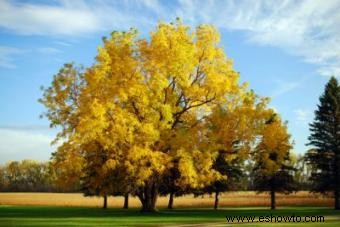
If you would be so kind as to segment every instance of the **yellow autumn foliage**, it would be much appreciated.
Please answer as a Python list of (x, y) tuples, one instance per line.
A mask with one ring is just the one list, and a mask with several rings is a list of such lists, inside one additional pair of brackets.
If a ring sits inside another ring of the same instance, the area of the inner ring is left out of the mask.
[[(274, 113), (266, 107), (268, 100), (257, 96), (247, 88), (247, 84), (239, 84), (239, 75), (233, 68), (233, 64), (219, 44), (220, 38), (215, 28), (209, 25), (202, 25), (193, 30), (178, 20), (174, 23), (159, 23), (156, 29), (150, 33), (150, 39), (138, 39), (137, 31), (133, 29), (125, 32), (112, 32), (110, 37), (104, 39), (103, 44), (98, 50), (95, 63), (79, 75), (71, 64), (55, 77), (51, 87), (45, 90), (44, 96), (41, 101), (48, 109), (47, 116), (54, 126), (61, 126), (62, 132), (58, 135), (67, 142), (59, 148), (57, 154), (66, 158), (70, 155), (67, 151), (78, 151), (77, 170), (82, 167), (88, 171), (94, 171), (96, 177), (90, 178), (89, 182), (100, 188), (104, 194), (108, 191), (103, 189), (103, 182), (107, 181), (110, 172), (118, 171), (122, 176), (116, 177), (116, 185), (123, 185), (123, 180), (137, 188), (144, 188), (145, 194), (138, 194), (143, 204), (146, 191), (157, 186), (163, 174), (176, 165), (181, 175), (175, 183), (182, 187), (201, 188), (223, 177), (211, 168), (219, 150), (232, 151), (237, 144), (237, 152), (226, 156), (230, 161), (236, 156), (243, 160), (247, 158), (254, 147), (260, 133), (263, 137), (261, 145), (265, 150), (276, 149), (283, 134), (278, 126), (263, 124)], [(275, 164), (268, 163), (268, 169), (275, 169)], [(265, 152), (260, 158), (268, 158)], [(64, 168), (69, 168), (67, 161)]]

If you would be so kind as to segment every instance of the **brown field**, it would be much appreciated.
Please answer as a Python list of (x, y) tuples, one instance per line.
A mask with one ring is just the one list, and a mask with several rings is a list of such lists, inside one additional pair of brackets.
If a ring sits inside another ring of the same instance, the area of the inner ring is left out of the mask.
[[(0, 193), (0, 205), (36, 205), (59, 206), (75, 206), (98, 207), (102, 207), (102, 199), (99, 197), (85, 197), (79, 193)], [(332, 206), (332, 198), (326, 197), (319, 194), (314, 194), (307, 192), (300, 192), (287, 195), (277, 193), (277, 206), (292, 206), (296, 205), (301, 206)], [(264, 193), (258, 194), (254, 192), (228, 192), (230, 193), (225, 193), (220, 196), (220, 206), (269, 206), (270, 198), (269, 200), (269, 195)], [(195, 198), (191, 195), (180, 197), (176, 197), (174, 201), (174, 207), (209, 207), (213, 206), (214, 200), (213, 196), (206, 195), (203, 197), (199, 197)], [(123, 197), (109, 197), (108, 202), (108, 207), (122, 207), (123, 201)], [(167, 205), (168, 197), (159, 197), (157, 204), (158, 207), (164, 207)], [(136, 198), (130, 198), (129, 203), (130, 207), (140, 207), (140, 201)]]

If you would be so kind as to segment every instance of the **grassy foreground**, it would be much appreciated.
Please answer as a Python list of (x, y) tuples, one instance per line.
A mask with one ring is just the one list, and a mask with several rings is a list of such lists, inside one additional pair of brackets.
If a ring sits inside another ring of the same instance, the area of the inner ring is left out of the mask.
[(291, 207), (285, 207), (273, 212), (265, 208), (258, 207), (256, 208), (226, 208), (215, 211), (211, 209), (187, 208), (176, 209), (172, 211), (161, 209), (158, 213), (152, 214), (141, 213), (138, 209), (121, 210), (123, 209), (112, 208), (105, 210), (99, 208), (42, 206), (18, 206), (2, 205), (0, 208), (0, 226), (186, 226), (190, 227), (203, 226), (234, 226), (241, 223), (227, 223), (226, 216), (266, 216), (272, 214), (277, 216), (289, 215), (302, 216), (323, 215), (325, 220), (323, 223), (266, 223), (243, 223), (242, 226), (284, 226), (288, 225), (293, 226), (340, 226), (340, 212), (332, 210), (331, 208)]

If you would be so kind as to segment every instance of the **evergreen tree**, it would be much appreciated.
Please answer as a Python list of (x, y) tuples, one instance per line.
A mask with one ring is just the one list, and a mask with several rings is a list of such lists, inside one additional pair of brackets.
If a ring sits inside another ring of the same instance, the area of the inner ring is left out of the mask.
[(214, 209), (218, 209), (219, 203), (219, 194), (222, 192), (234, 190), (237, 188), (241, 178), (243, 176), (242, 171), (242, 161), (238, 159), (234, 159), (230, 161), (227, 161), (225, 156), (229, 154), (228, 153), (224, 151), (220, 151), (214, 163), (213, 168), (217, 171), (222, 175), (227, 177), (226, 179), (224, 178), (221, 179), (216, 181), (211, 185), (206, 188), (205, 191), (211, 194), (211, 193), (215, 193), (215, 196)]
[(290, 161), (288, 155), (285, 159), (287, 164), (282, 164), (279, 170), (269, 175), (265, 173), (262, 168), (264, 166), (258, 166), (254, 169), (253, 173), (254, 179), (253, 178), (254, 187), (258, 192), (268, 191), (270, 192), (271, 200), (271, 208), (272, 210), (276, 209), (276, 192), (279, 192), (287, 194), (297, 190), (297, 184), (294, 179), (293, 174), (295, 169), (289, 164)]
[(309, 141), (308, 145), (312, 145), (315, 149), (311, 150), (307, 153), (308, 162), (313, 168), (311, 179), (313, 183), (313, 191), (325, 193), (332, 191), (334, 195), (334, 205), (335, 209), (340, 209), (340, 203), (339, 199), (340, 193), (340, 126), (340, 87), (337, 81), (333, 76), (325, 87), (324, 94), (319, 98), (320, 102), (315, 113), (315, 117), (314, 122), (310, 124), (311, 135), (308, 137)]

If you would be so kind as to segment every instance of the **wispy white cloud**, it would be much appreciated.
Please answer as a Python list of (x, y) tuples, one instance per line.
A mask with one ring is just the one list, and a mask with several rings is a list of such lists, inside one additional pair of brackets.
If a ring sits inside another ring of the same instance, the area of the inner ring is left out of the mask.
[(306, 124), (310, 122), (312, 118), (313, 114), (312, 115), (312, 111), (305, 109), (297, 109), (295, 110), (294, 111), (297, 125), (298, 124)]
[(21, 49), (9, 46), (1, 46), (0, 44), (0, 68), (12, 69), (16, 68), (16, 58), (20, 55), (27, 53), (31, 53), (33, 52), (48, 55), (54, 55), (62, 53), (63, 52), (59, 49), (52, 47), (42, 47), (34, 49)]
[(31, 159), (42, 160), (48, 160), (50, 157), (52, 152), (55, 148), (50, 145), (53, 138), (51, 134), (47, 133), (47, 129), (42, 129), (39, 127), (22, 127), (18, 126), (16, 127), (6, 126), (2, 126), (0, 129), (0, 164), (12, 160), (19, 160), (27, 158)]
[(145, 9), (155, 14), (158, 10), (159, 6), (158, 1), (147, 0), (143, 1), (114, 1), (96, 0), (92, 1), (78, 0), (74, 1), (62, 0), (57, 1), (52, 5), (33, 3), (15, 3), (8, 0), (0, 1), (0, 27), (4, 28), (19, 34), (30, 35), (66, 35), (71, 36), (118, 28), (122, 28), (126, 29), (136, 25), (147, 26), (150, 18), (142, 15)]
[(33, 131), (37, 131), (44, 132), (44, 134), (49, 131), (51, 131), (50, 127), (46, 125), (27, 124), (23, 125), (21, 124), (13, 124), (9, 125), (3, 124), (4, 125), (0, 125), (0, 130), (7, 130), (24, 131), (28, 131), (32, 132)]
[(8, 69), (14, 68), (16, 67), (14, 61), (14, 56), (20, 54), (24, 52), (24, 51), (17, 48), (6, 46), (0, 46), (0, 68), (10, 68)]
[(67, 47), (73, 46), (72, 45), (72, 44), (68, 42), (62, 41), (54, 41), (54, 43), (60, 46)]
[(273, 81), (276, 85), (273, 92), (272, 91), (271, 97), (276, 98), (276, 97), (281, 96), (296, 89), (307, 81), (308, 77), (308, 75), (306, 75), (294, 81), (287, 81), (280, 79), (276, 79)]
[(318, 72), (322, 75), (331, 75), (340, 76), (340, 1), (336, 0), (306, 0), (296, 1), (292, 0), (278, 1), (273, 1), (261, 0), (252, 2), (246, 1), (213, 1), (203, 4), (199, 1), (187, 0), (181, 0), (179, 9), (177, 13), (184, 18), (187, 18), (194, 23), (208, 22), (230, 30), (241, 30), (246, 32), (249, 41), (262, 45), (269, 45), (278, 47), (283, 49), (291, 54), (299, 56), (305, 61), (319, 66)]
[(56, 48), (52, 47), (41, 47), (43, 48), (38, 48), (37, 51), (43, 54), (57, 54), (62, 52), (62, 51)]
[(68, 35), (95, 31), (100, 27), (100, 23), (98, 19), (86, 5), (82, 5), (81, 8), (73, 7), (76, 5), (70, 5), (65, 1), (58, 5), (26, 4), (13, 3), (12, 1), (5, 0), (0, 2), (0, 26), (15, 32), (22, 34), (58, 35)]
[(295, 89), (300, 86), (300, 83), (298, 82), (280, 82), (278, 86), (272, 94), (271, 97), (275, 98), (276, 97), (280, 96)]

